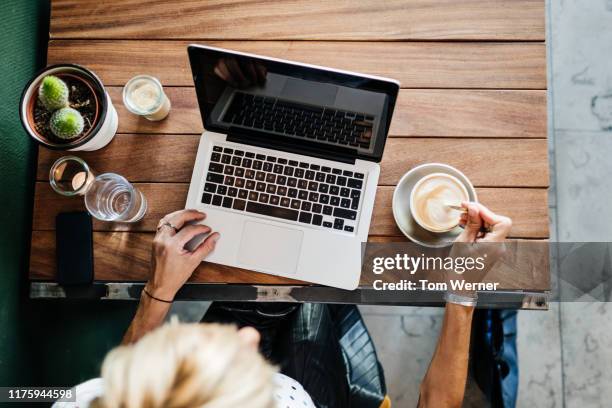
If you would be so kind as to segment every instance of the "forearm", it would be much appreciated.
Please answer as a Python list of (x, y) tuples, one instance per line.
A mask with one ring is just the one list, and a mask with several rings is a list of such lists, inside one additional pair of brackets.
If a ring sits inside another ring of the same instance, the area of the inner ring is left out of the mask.
[(420, 394), (419, 407), (460, 407), (462, 404), (467, 376), (472, 317), (474, 308), (448, 303), (446, 307), (441, 333), (430, 365), (420, 387)]
[(135, 315), (122, 341), (122, 344), (129, 344), (137, 341), (146, 334), (158, 327), (162, 324), (167, 314), (171, 304), (155, 300), (146, 295), (143, 290), (141, 297), (140, 302)]

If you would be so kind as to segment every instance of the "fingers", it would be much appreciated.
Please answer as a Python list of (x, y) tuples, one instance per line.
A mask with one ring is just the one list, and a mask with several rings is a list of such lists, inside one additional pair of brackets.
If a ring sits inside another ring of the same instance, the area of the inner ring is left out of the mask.
[(219, 61), (214, 68), (214, 73), (220, 78), (226, 82), (229, 82), (230, 77), (229, 72), (226, 67), (223, 61)]
[(267, 69), (263, 64), (259, 63), (255, 63), (255, 69), (257, 73), (257, 79), (258, 84), (262, 85), (266, 82), (267, 70)]
[(485, 223), (486, 223), (492, 226), (497, 224), (498, 223), (503, 221), (506, 217), (496, 214), (492, 211), (483, 205), (479, 203), (475, 203), (479, 209), (480, 215)]
[(258, 84), (259, 82), (258, 75), (256, 71), (252, 60), (248, 60), (244, 61), (241, 65), (244, 69), (245, 73), (250, 81), (250, 82), (254, 84)]
[(467, 222), (468, 217), (467, 213), (462, 213), (460, 216), (459, 225), (462, 227), (464, 227)]
[(184, 209), (172, 213), (165, 216), (162, 220), (170, 223), (174, 227), (179, 231), (186, 223), (194, 221), (200, 221), (206, 218), (206, 214), (205, 213), (192, 209)]
[(460, 223), (463, 219), (464, 229), (460, 236), (461, 241), (470, 242), (474, 242), (478, 236), (478, 232), (479, 233), (482, 226), (482, 220), (479, 214), (479, 207), (474, 203), (469, 202), (465, 202), (461, 205), (468, 210), (467, 213), (463, 214), (460, 220)]
[[(459, 242), (499, 242), (505, 240), (511, 230), (512, 224), (512, 220), (505, 216), (497, 214), (492, 211), (480, 203), (471, 203), (465, 202), (461, 205), (469, 211), (460, 216), (459, 225), (465, 229), (456, 240)], [(486, 227), (487, 233), (482, 233), (482, 227)]]
[(238, 63), (235, 59), (232, 58), (227, 60), (227, 67), (230, 72), (231, 76), (239, 83), (242, 88), (247, 87), (250, 83), (243, 73), (241, 68)]
[(202, 260), (208, 256), (214, 249), (219, 238), (220, 238), (220, 234), (218, 232), (214, 232), (207, 237), (198, 247), (191, 255), (199, 260)]
[(510, 218), (503, 216), (498, 216), (499, 218), (497, 221), (497, 223), (491, 226), (489, 231), (483, 238), (478, 240), (478, 242), (501, 242), (505, 240), (509, 234), (512, 226), (512, 222)]
[(232, 76), (228, 68), (224, 59), (220, 59), (216, 65), (215, 66), (214, 70), (215, 74), (225, 81), (229, 83), (231, 86), (236, 87), (238, 85)]
[(479, 242), (500, 242), (506, 239), (511, 229), (512, 223), (511, 219), (505, 216), (497, 214), (492, 211), (483, 205), (479, 203), (478, 204), (480, 216), (489, 230), (483, 237), (477, 240)]
[(200, 224), (193, 225), (188, 225), (182, 228), (175, 236), (175, 238), (180, 248), (184, 248), (185, 244), (196, 236), (200, 234), (205, 234), (211, 231), (210, 227)]

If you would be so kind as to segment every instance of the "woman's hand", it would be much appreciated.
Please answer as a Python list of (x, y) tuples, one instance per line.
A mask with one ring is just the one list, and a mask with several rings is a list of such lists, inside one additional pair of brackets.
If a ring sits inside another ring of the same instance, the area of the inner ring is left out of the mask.
[(468, 210), (461, 215), (460, 225), (464, 228), (461, 234), (457, 238), (448, 256), (458, 261), (468, 259), (476, 260), (480, 259), (483, 264), (482, 268), (473, 268), (468, 271), (451, 270), (446, 272), (449, 288), (446, 294), (453, 293), (462, 297), (473, 299), (477, 297), (476, 291), (470, 290), (451, 290), (450, 281), (457, 279), (461, 275), (466, 272), (465, 280), (474, 283), (482, 282), (505, 252), (504, 240), (509, 234), (512, 224), (511, 219), (494, 213), (482, 204), (473, 202), (463, 202), (462, 207)]
[(510, 218), (496, 214), (480, 203), (472, 202), (463, 202), (462, 207), (468, 210), (461, 215), (460, 225), (464, 227), (463, 231), (457, 238), (455, 242), (471, 243), (476, 242), (503, 242), (508, 235), (512, 226), (512, 222)]
[[(220, 236), (217, 232), (212, 233), (208, 226), (200, 224), (187, 224), (193, 221), (200, 221), (206, 218), (206, 214), (195, 210), (181, 210), (167, 215), (159, 221), (157, 233), (153, 241), (152, 262), (152, 273), (145, 289), (154, 297), (168, 301), (172, 301), (178, 291), (189, 278), (202, 260), (214, 250), (216, 242)], [(206, 239), (192, 252), (184, 249), (185, 244), (197, 235), (210, 233)]]
[(214, 68), (214, 73), (220, 78), (235, 88), (242, 89), (255, 85), (261, 85), (265, 84), (267, 75), (267, 69), (262, 63), (249, 59), (240, 59), (232, 57), (225, 57), (218, 60)]
[(200, 263), (214, 248), (219, 235), (218, 233), (211, 233), (192, 253), (183, 248), (186, 243), (199, 234), (212, 232), (208, 226), (197, 224), (187, 224), (192, 221), (201, 221), (207, 216), (203, 213), (195, 210), (182, 210), (167, 215), (159, 222), (156, 235), (153, 242), (152, 261), (152, 272), (141, 296), (141, 300), (135, 315), (123, 339), (123, 344), (128, 344), (136, 342), (146, 334), (162, 324), (170, 308), (170, 304), (178, 291), (189, 278)]
[[(460, 407), (463, 402), (468, 369), (472, 317), (478, 294), (473, 290), (453, 290), (449, 282), (446, 297), (447, 305), (440, 335), (434, 355), (420, 389), (419, 407)], [(466, 201), (461, 207), (468, 209), (466, 213), (462, 214), (460, 224), (464, 229), (455, 241), (449, 256), (458, 260), (462, 259), (483, 257), (488, 259), (483, 270), (471, 270), (469, 274), (469, 282), (481, 282), (494, 261), (490, 255), (495, 252), (494, 258), (503, 253), (503, 243), (511, 228), (512, 222), (508, 217), (497, 215), (481, 204)], [(446, 274), (448, 281), (457, 279), (460, 274), (456, 271), (451, 270)]]

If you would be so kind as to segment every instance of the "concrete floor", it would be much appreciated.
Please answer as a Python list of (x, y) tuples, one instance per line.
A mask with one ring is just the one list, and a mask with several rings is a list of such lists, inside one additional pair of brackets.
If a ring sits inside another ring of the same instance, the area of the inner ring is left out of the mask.
[[(612, 173), (612, 0), (548, 0), (547, 16), (549, 97), (549, 138), (551, 171), (550, 208), (551, 240), (562, 242), (583, 242), (612, 241), (612, 190), (609, 183)], [(519, 407), (610, 407), (612, 399), (612, 319), (612, 304), (600, 302), (561, 302), (551, 304), (548, 312), (519, 312), (518, 344), (520, 364)], [(368, 307), (360, 308), (375, 341), (385, 371), (389, 390), (395, 408), (415, 407), (418, 396), (418, 385), (426, 370), (434, 349), (441, 322), (442, 310), (433, 308), (399, 307)], [(178, 305), (177, 310), (190, 310), (184, 317), (197, 320), (207, 305)]]
[[(555, 187), (551, 215), (559, 242), (612, 242), (612, 214), (610, 207), (612, 192), (609, 181), (612, 175), (612, 64), (612, 0), (550, 0), (549, 14), (550, 18), (550, 86), (551, 158), (554, 162)], [(612, 395), (612, 340), (609, 335), (612, 331), (612, 303), (586, 302), (560, 302), (557, 320), (559, 331), (561, 362), (550, 373), (556, 380), (557, 406), (572, 407), (610, 407)]]
[[(561, 242), (612, 242), (612, 190), (610, 181), (612, 177), (612, 0), (548, 0), (547, 7), (548, 75), (549, 79), (549, 150), (551, 167), (550, 212), (551, 240)], [(520, 365), (520, 377), (518, 407), (569, 407), (594, 408), (612, 407), (612, 303), (594, 301), (569, 302), (552, 303), (549, 312), (519, 312), (518, 344)], [(418, 383), (426, 369), (441, 322), (440, 311), (420, 308), (368, 308), (363, 309), (365, 319), (371, 328), (383, 363), (386, 369), (390, 392), (396, 407), (414, 407), (416, 401)]]
[[(551, 187), (549, 196), (551, 240), (559, 242), (608, 242), (612, 241), (612, 69), (612, 0), (548, 0), (547, 7), (548, 75), (549, 79), (549, 149), (551, 168)], [(518, 333), (520, 372), (518, 407), (569, 407), (593, 408), (612, 407), (612, 304), (599, 301), (565, 301), (562, 295), (561, 302), (551, 304), (549, 312), (519, 312)], [(418, 383), (427, 366), (441, 322), (440, 311), (415, 308), (365, 308), (364, 316), (372, 331), (387, 374), (389, 389), (396, 407), (414, 407)]]

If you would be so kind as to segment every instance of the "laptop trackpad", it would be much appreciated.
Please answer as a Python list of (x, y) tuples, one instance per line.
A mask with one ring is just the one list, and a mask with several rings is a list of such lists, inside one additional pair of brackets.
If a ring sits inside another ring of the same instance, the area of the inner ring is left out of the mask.
[(247, 221), (244, 226), (241, 243), (238, 254), (238, 262), (248, 268), (252, 268), (273, 273), (294, 274), (298, 263), (302, 242), (303, 232), (299, 230), (290, 228), (286, 228), (255, 222)]

